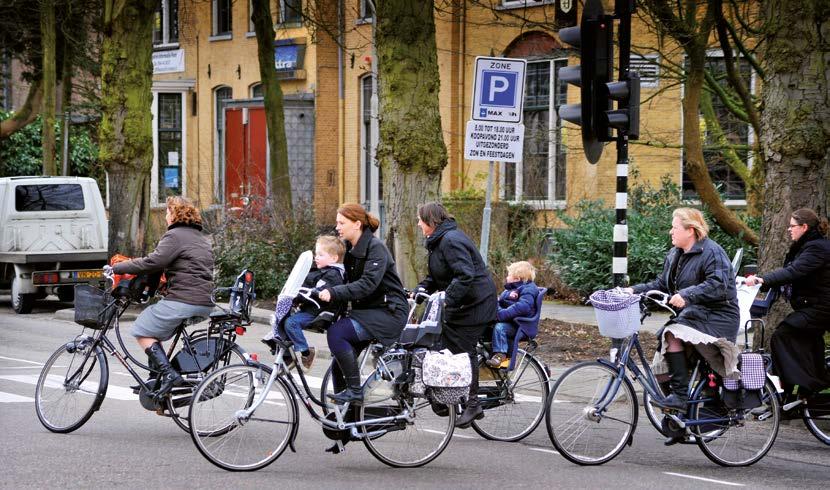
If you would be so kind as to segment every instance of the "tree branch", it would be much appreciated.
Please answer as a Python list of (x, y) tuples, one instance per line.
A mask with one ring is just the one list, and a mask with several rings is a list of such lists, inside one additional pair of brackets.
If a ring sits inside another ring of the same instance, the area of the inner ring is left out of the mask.
[(42, 110), (43, 93), (42, 88), (42, 82), (39, 80), (30, 85), (29, 91), (24, 105), (10, 118), (0, 122), (0, 139), (7, 138), (20, 129), (26, 126), (35, 120)]

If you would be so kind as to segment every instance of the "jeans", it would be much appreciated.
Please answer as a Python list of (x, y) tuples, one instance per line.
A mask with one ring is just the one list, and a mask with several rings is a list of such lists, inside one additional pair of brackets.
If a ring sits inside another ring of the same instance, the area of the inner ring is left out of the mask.
[(516, 326), (511, 323), (498, 322), (494, 327), (492, 341), (492, 349), (493, 353), (505, 353), (509, 352), (509, 342), (513, 340), (516, 334), (517, 330)]
[(314, 319), (315, 315), (305, 312), (300, 311), (289, 316), (285, 319), (281, 328), (281, 333), (286, 335), (294, 344), (295, 351), (301, 352), (305, 352), (309, 350), (308, 344), (303, 332), (303, 328), (311, 323)]

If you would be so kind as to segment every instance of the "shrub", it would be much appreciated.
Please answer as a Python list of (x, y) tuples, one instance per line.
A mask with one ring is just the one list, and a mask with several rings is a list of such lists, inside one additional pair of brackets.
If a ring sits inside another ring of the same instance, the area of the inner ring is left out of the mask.
[(296, 209), (293, 214), (267, 201), (255, 201), (243, 210), (227, 209), (215, 216), (205, 215), (206, 229), (214, 235), (214, 256), (218, 273), (216, 280), (217, 286), (229, 286), (243, 268), (251, 269), (255, 274), (257, 296), (262, 299), (276, 297), (302, 251), (313, 250), (318, 231), (311, 206)]
[[(567, 228), (554, 230), (552, 234), (553, 248), (550, 259), (563, 282), (570, 288), (585, 296), (595, 290), (611, 287), (614, 283), (612, 274), (614, 210), (606, 207), (602, 200), (578, 202), (575, 215), (570, 216), (563, 213), (559, 216)], [(628, 254), (629, 283), (634, 284), (651, 280), (662, 271), (663, 260), (671, 245), (669, 231), (672, 212), (675, 208), (689, 204), (681, 200), (678, 186), (668, 177), (664, 177), (658, 190), (646, 184), (633, 186), (629, 194), (628, 229), (629, 233)], [(715, 224), (708, 210), (702, 209), (710, 227), (710, 237), (724, 248), (730, 259), (740, 247), (744, 248), (743, 264), (751, 263), (756, 258), (756, 249), (731, 236)], [(739, 215), (751, 228), (758, 230), (761, 219)]]

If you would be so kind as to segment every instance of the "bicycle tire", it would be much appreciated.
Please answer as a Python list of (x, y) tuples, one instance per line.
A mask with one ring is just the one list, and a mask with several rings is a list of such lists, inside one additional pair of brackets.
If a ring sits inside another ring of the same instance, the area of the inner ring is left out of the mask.
[(78, 429), (86, 423), (94, 412), (98, 410), (105, 397), (108, 384), (108, 365), (105, 352), (91, 341), (71, 341), (56, 350), (45, 363), (37, 382), (35, 393), (35, 408), (39, 420), (48, 430), (58, 433), (68, 433)]
[[(331, 362), (324, 375), (321, 382), (320, 392), (320, 396), (319, 400), (322, 402), (324, 415), (328, 415), (332, 411), (330, 403), (327, 396), (334, 391), (333, 383), (331, 378), (333, 366), (336, 361), (333, 357)], [(365, 382), (375, 369), (370, 363), (367, 363), (367, 356), (369, 356), (369, 349), (365, 349), (358, 357), (358, 363), (361, 369), (361, 383)]]
[(378, 418), (398, 415), (408, 408), (412, 408), (412, 415), (408, 421), (386, 422), (359, 426), (358, 430), (362, 433), (364, 444), (372, 455), (386, 465), (397, 468), (411, 468), (423, 466), (437, 458), (444, 450), (452, 438), (455, 426), (456, 415), (453, 409), (443, 416), (436, 414), (432, 409), (430, 401), (425, 397), (420, 397), (399, 393), (394, 382), (375, 379), (371, 386), (367, 387), (364, 394), (364, 401), (358, 412), (359, 420), (365, 422)]
[(830, 446), (830, 391), (815, 395), (803, 408), (803, 421), (808, 430), (821, 442)]
[[(177, 426), (186, 432), (190, 432), (189, 419), (189, 411), (190, 401), (196, 388), (207, 375), (223, 367), (238, 364), (243, 364), (247, 362), (244, 353), (243, 349), (234, 343), (222, 357), (223, 357), (212, 364), (208, 370), (192, 375), (182, 375), (186, 384), (178, 387), (174, 387), (169, 396), (165, 398), (167, 412)], [(208, 338), (199, 338), (191, 344), (195, 349), (200, 342), (205, 342)]]
[(579, 363), (567, 370), (555, 383), (548, 398), (546, 422), (549, 437), (554, 446), (563, 457), (578, 465), (600, 465), (613, 459), (623, 450), (626, 444), (630, 445), (637, 422), (638, 406), (633, 387), (627, 377), (623, 377), (604, 414), (596, 416), (596, 405), (607, 398), (608, 390), (617, 379), (617, 371), (597, 361)]
[[(767, 379), (761, 394), (762, 406), (743, 411), (743, 424), (739, 426), (728, 423), (710, 424), (692, 427), (692, 433), (703, 453), (713, 462), (721, 466), (730, 467), (749, 466), (763, 458), (773, 445), (779, 429), (781, 409), (776, 389), (771, 381)], [(692, 410), (692, 419), (697, 419), (723, 416), (729, 413), (722, 405), (719, 397), (714, 397), (712, 402), (695, 404)], [(694, 398), (699, 399), (706, 383), (701, 381), (694, 391)]]
[(210, 462), (216, 466), (229, 471), (254, 471), (269, 465), (279, 458), (294, 439), (299, 425), (296, 397), (281, 376), (276, 378), (267, 397), (250, 415), (243, 417), (239, 412), (251, 407), (266, 386), (272, 368), (257, 363), (228, 366), (213, 372), (202, 381), (194, 393), (189, 412), (191, 438), (199, 452)]
[[(472, 428), (485, 439), (506, 442), (515, 442), (523, 439), (533, 432), (544, 418), (547, 398), (550, 392), (548, 375), (543, 365), (531, 354), (519, 349), (516, 354), (521, 357), (507, 380), (502, 379), (496, 371), (486, 366), (484, 359), (480, 360), (479, 367), (480, 373), (492, 374), (492, 376), (480, 376), (479, 392), (478, 396), (485, 411), (485, 418), (472, 421)], [(510, 390), (504, 383), (512, 383)]]

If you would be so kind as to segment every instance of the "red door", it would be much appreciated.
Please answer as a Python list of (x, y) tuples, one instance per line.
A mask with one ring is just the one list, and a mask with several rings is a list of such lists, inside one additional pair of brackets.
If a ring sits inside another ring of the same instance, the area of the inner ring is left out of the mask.
[(264, 107), (233, 107), (225, 109), (225, 203), (232, 208), (243, 208), (249, 205), (261, 204), (268, 195), (267, 176), (267, 137)]

